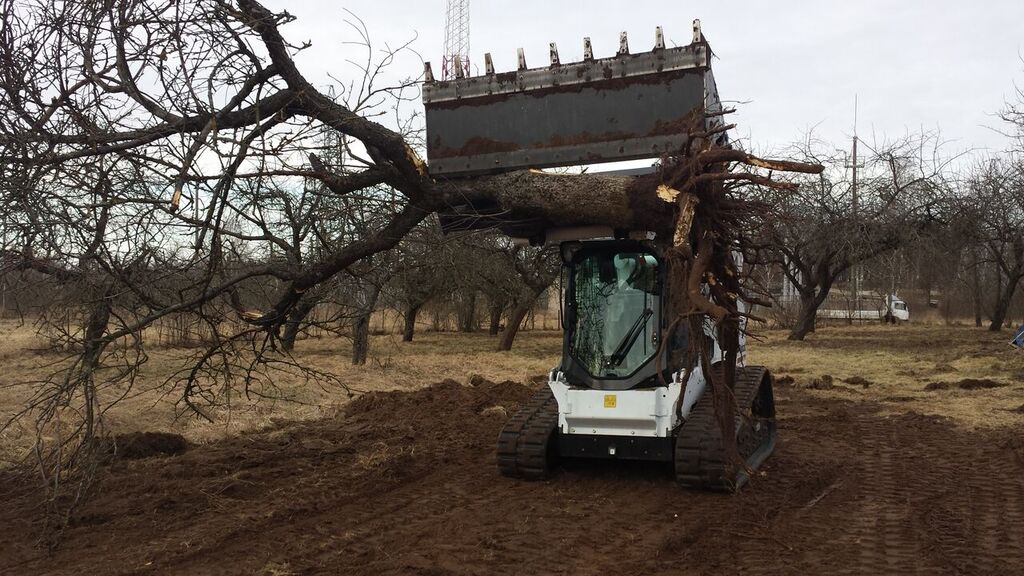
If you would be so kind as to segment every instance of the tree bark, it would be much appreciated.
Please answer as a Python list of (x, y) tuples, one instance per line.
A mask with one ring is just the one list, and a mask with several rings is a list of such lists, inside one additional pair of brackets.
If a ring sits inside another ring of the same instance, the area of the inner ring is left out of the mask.
[[(606, 225), (618, 228), (629, 228), (639, 224), (638, 220), (659, 216), (671, 218), (670, 205), (660, 201), (660, 214), (641, 209), (628, 192), (637, 178), (632, 177), (589, 174), (555, 174), (530, 171), (518, 171), (500, 175), (479, 177), (453, 184), (455, 198), (465, 198), (475, 205), (493, 207), (486, 212), (493, 212), (498, 219), (510, 220), (527, 219), (542, 219), (557, 226), (577, 226)], [(656, 184), (648, 187), (646, 196), (650, 196)], [(472, 218), (478, 218), (479, 214), (474, 211)]]
[(511, 350), (514, 340), (524, 319), (532, 307), (534, 300), (532, 299), (526, 302), (518, 304), (511, 311), (504, 331), (501, 332), (497, 348), (498, 351), (507, 351)]
[(301, 327), (302, 322), (309, 313), (316, 306), (316, 301), (312, 299), (304, 299), (297, 304), (289, 313), (282, 333), (281, 342), (282, 348), (286, 351), (290, 351), (294, 350), (296, 339)]
[(416, 318), (421, 307), (421, 305), (408, 304), (404, 314), (404, 325), (402, 341), (405, 342), (409, 342), (413, 341), (415, 329)]
[(474, 291), (463, 297), (463, 306), (459, 311), (458, 316), (459, 324), (458, 328), (460, 332), (469, 333), (474, 332), (476, 327), (476, 304), (477, 296)]
[(1011, 302), (1021, 277), (1017, 274), (1012, 277), (1007, 279), (1005, 285), (1001, 285), (994, 308), (991, 321), (989, 326), (989, 330), (994, 332), (1001, 331), (1006, 320)]
[(817, 306), (813, 305), (813, 297), (807, 298), (801, 296), (800, 301), (800, 308), (794, 325), (788, 336), (788, 340), (798, 341), (802, 341), (809, 333), (814, 331), (816, 319)]
[(974, 311), (975, 326), (980, 328), (982, 325), (982, 304), (978, 256), (976, 250), (972, 249), (973, 262), (972, 269), (972, 295)]
[(374, 285), (364, 286), (363, 301), (353, 324), (352, 334), (353, 338), (352, 359), (352, 365), (362, 365), (366, 363), (369, 347), (369, 336), (371, 319), (381, 287)]
[(495, 336), (499, 334), (501, 317), (505, 307), (503, 303), (491, 303), (489, 307), (489, 336)]
[(815, 327), (817, 310), (825, 300), (831, 288), (831, 282), (827, 282), (817, 287), (817, 292), (815, 293), (813, 288), (806, 292), (800, 292), (800, 308), (796, 322), (787, 339), (797, 341), (801, 341), (810, 333), (815, 332)]
[(369, 346), (369, 332), (371, 313), (361, 313), (355, 320), (353, 327), (353, 332), (352, 365), (363, 365), (366, 363)]

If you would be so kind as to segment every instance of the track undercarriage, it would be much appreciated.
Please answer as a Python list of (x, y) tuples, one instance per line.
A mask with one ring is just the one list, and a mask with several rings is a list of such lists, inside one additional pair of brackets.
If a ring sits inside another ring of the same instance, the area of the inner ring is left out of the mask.
[[(712, 393), (709, 387), (674, 433), (674, 449), (670, 452), (677, 480), (685, 487), (734, 492), (744, 485), (752, 473), (756, 472), (773, 450), (776, 438), (776, 425), (771, 376), (763, 366), (750, 366), (737, 369), (734, 390), (738, 415), (736, 421), (736, 445), (740, 462), (730, 462), (714, 411)], [(563, 455), (559, 450), (558, 405), (550, 389), (544, 388), (538, 392), (512, 416), (499, 434), (497, 456), (499, 470), (505, 476), (530, 480), (541, 480), (551, 475)]]

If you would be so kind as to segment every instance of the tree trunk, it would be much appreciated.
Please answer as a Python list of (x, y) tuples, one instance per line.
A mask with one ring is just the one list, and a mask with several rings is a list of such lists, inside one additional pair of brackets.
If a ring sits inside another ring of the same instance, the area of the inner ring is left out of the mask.
[(996, 300), (989, 328), (989, 330), (994, 332), (1002, 330), (1004, 324), (1008, 313), (1010, 305), (1020, 278), (1021, 277), (1016, 275), (1008, 279), (1000, 291)]
[(284, 328), (281, 339), (282, 348), (286, 351), (291, 352), (294, 348), (296, 339), (301, 327), (302, 322), (309, 313), (316, 305), (316, 301), (311, 299), (308, 300), (304, 299), (297, 304), (289, 313)]
[(979, 265), (976, 252), (972, 251), (973, 256), (972, 277), (972, 297), (974, 310), (975, 326), (980, 328), (982, 325), (982, 307)]
[(500, 323), (502, 314), (505, 307), (503, 304), (492, 303), (489, 308), (489, 336), (496, 336), (500, 330)]
[(476, 304), (477, 296), (475, 292), (471, 292), (463, 301), (464, 306), (460, 309), (458, 314), (459, 324), (458, 330), (465, 333), (471, 333), (475, 331), (476, 325)]
[(371, 313), (363, 313), (356, 318), (353, 327), (352, 365), (365, 365), (369, 347), (369, 332)]
[(416, 318), (421, 305), (413, 305), (411, 304), (406, 306), (404, 317), (404, 327), (402, 341), (405, 342), (412, 342), (414, 335)]
[(363, 288), (361, 307), (354, 322), (352, 332), (353, 339), (352, 360), (352, 365), (362, 365), (366, 363), (369, 346), (369, 335), (372, 316), (381, 289), (375, 285), (370, 285)]
[[(588, 226), (604, 224), (616, 228), (632, 228), (642, 223), (637, 220), (660, 219), (664, 223), (669, 222), (672, 215), (671, 204), (655, 200), (658, 204), (642, 202), (647, 199), (632, 197), (629, 193), (637, 178), (596, 174), (565, 175), (525, 171), (519, 171), (501, 175), (474, 178), (458, 194), (470, 202), (483, 201), (488, 205), (495, 205), (495, 224), (523, 219), (542, 219), (560, 226)], [(467, 219), (467, 226), (475, 227), (484, 216), (474, 213), (471, 219)], [(653, 190), (658, 183), (651, 179), (652, 184), (646, 188)]]
[(788, 336), (788, 340), (802, 341), (806, 335), (815, 331), (816, 316), (818, 309), (826, 299), (831, 287), (831, 280), (817, 287), (816, 294), (813, 287), (809, 289), (809, 294), (804, 292), (800, 292), (800, 307), (795, 325)]
[(511, 310), (505, 329), (500, 336), (497, 351), (507, 351), (511, 350), (514, 340), (524, 319), (532, 307), (533, 299), (517, 305)]
[[(654, 231), (671, 231), (675, 225), (675, 202), (662, 200), (652, 193), (662, 183), (662, 175), (654, 174), (638, 177), (601, 174), (557, 174), (528, 170), (522, 170), (499, 175), (475, 177), (469, 180), (449, 182), (453, 189), (452, 196), (464, 199), (469, 205), (478, 204), (489, 208), (483, 212), (473, 211), (461, 221), (454, 216), (449, 223), (473, 229), (505, 224), (513, 221), (534, 219), (547, 222), (550, 226), (591, 226), (602, 225), (622, 229), (644, 229)], [(702, 154), (701, 167), (722, 163), (737, 162), (778, 170), (817, 174), (823, 169), (820, 165), (754, 158), (738, 150), (719, 149)]]
[(801, 341), (810, 333), (814, 331), (817, 310), (818, 306), (814, 304), (814, 297), (807, 298), (801, 295), (800, 302), (800, 308), (794, 325), (788, 336), (788, 340)]

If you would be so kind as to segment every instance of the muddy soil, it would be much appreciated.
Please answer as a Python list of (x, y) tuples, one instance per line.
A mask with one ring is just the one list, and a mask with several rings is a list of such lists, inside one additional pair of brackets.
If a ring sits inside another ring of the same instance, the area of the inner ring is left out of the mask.
[(960, 430), (944, 419), (912, 413), (886, 417), (872, 401), (822, 398), (812, 391), (779, 387), (780, 438), (777, 450), (755, 482), (736, 496), (688, 491), (675, 486), (669, 467), (626, 463), (569, 462), (550, 481), (533, 483), (505, 479), (495, 472), (494, 440), (507, 415), (532, 392), (522, 384), (479, 382), (475, 387), (447, 381), (418, 391), (369, 394), (358, 399), (339, 418), (309, 423), (288, 423), (169, 456), (114, 461), (104, 471), (97, 495), (77, 513), (54, 553), (38, 547), (37, 496), (10, 478), (0, 478), (0, 566), (2, 574), (424, 574), (578, 574), (1024, 574), (1024, 427), (994, 432)]

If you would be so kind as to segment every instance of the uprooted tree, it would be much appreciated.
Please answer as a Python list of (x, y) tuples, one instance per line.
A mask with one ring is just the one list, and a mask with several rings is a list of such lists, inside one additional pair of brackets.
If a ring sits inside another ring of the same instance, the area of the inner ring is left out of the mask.
[[(32, 271), (68, 297), (53, 304), (76, 311), (77, 327), (61, 333), (68, 355), (38, 389), (25, 413), (33, 416), (39, 431), (38, 468), (51, 486), (59, 489), (98, 446), (104, 410), (129, 390), (146, 358), (144, 331), (171, 317), (192, 316), (209, 332), (208, 342), (166, 383), (196, 415), (233, 386), (255, 394), (271, 393), (278, 371), (301, 370), (314, 377), (331, 378), (297, 362), (287, 353), (289, 320), (302, 316), (303, 304), (326, 296), (332, 282), (369, 278), (375, 255), (390, 250), (431, 213), (473, 198), (485, 199), (511, 217), (542, 218), (562, 226), (589, 224), (654, 231), (673, 265), (669, 282), (688, 298), (676, 298), (672, 324), (714, 319), (722, 333), (728, 366), (734, 366), (741, 315), (737, 299), (758, 300), (746, 291), (732, 255), (747, 242), (743, 233), (758, 207), (737, 193), (746, 184), (791, 191), (796, 184), (774, 181), (765, 171), (820, 172), (820, 165), (765, 160), (719, 145), (698, 110), (687, 126), (689, 145), (663, 158), (658, 172), (641, 178), (592, 175), (557, 175), (527, 171), (455, 181), (434, 179), (418, 153), (415, 126), (400, 110), (413, 81), (385, 85), (377, 74), (402, 52), (390, 49), (374, 60), (368, 37), (357, 24), (370, 56), (340, 97), (332, 97), (312, 85), (294, 64), (293, 55), (304, 48), (286, 42), (280, 30), (292, 17), (273, 13), (254, 0), (164, 0), (88, 3), (4, 0), (0, 47), (0, 197), (2, 216), (0, 264), (4, 271)], [(728, 371), (711, 382), (724, 433), (734, 426)], [(335, 132), (345, 153), (339, 162), (324, 162), (317, 153), (323, 129)], [(362, 198), (388, 207), (353, 221), (345, 206)], [(708, 363), (708, 354), (695, 339), (692, 361)], [(338, 211), (337, 226), (324, 226), (317, 214)], [(45, 435), (58, 415), (66, 426), (58, 436)], [(387, 113), (391, 127), (369, 118)]]

